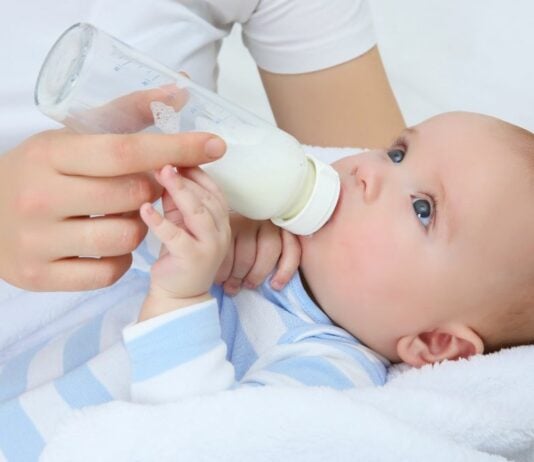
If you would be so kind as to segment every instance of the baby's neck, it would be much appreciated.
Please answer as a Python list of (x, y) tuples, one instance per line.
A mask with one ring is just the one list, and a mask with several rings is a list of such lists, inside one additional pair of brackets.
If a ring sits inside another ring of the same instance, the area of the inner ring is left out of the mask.
[(298, 270), (302, 285), (305, 291), (308, 296), (315, 304), (318, 307), (324, 312), (323, 308), (320, 305), (314, 295), (313, 292), (308, 283), (301, 268), (299, 266)]

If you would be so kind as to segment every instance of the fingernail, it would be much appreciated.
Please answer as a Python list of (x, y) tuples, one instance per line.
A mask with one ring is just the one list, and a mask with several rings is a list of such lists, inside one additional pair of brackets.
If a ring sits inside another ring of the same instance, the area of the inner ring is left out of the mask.
[(243, 285), (248, 289), (253, 289), (255, 288), (255, 284), (251, 283), (253, 282), (245, 281)]
[(229, 288), (227, 287), (223, 290), (229, 295), (236, 295), (238, 291), (237, 288)]
[(239, 284), (233, 283), (229, 283), (225, 285), (225, 290), (229, 293), (235, 294), (239, 290), (240, 286)]
[(278, 281), (272, 281), (271, 283), (271, 287), (276, 290), (280, 290), (282, 287), (282, 283), (281, 283)]
[(151, 204), (147, 204), (145, 207), (145, 209), (146, 213), (150, 215), (154, 213), (154, 210)]
[(222, 156), (226, 150), (226, 144), (221, 138), (217, 137), (211, 137), (206, 143), (204, 149), (207, 156), (211, 158), (218, 158)]
[(176, 176), (177, 174), (177, 173), (174, 167), (173, 166), (169, 166), (167, 169), (169, 177), (170, 176)]

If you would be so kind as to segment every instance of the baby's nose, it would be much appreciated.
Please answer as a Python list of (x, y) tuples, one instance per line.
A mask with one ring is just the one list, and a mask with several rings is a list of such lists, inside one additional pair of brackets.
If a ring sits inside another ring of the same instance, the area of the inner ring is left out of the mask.
[(362, 188), (364, 203), (371, 203), (379, 197), (383, 179), (383, 167), (380, 162), (373, 161), (369, 160), (362, 163), (352, 169), (350, 175), (353, 176), (358, 186)]

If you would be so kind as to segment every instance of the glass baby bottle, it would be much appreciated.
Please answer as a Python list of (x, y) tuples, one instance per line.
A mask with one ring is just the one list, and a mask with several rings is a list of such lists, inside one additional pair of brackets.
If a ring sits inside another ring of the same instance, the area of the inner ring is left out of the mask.
[[(48, 54), (41, 69), (35, 88), (35, 102), (43, 113), (76, 131), (84, 133), (130, 133), (140, 131), (151, 131), (167, 133), (198, 131), (214, 133), (224, 139), (228, 148), (222, 159), (201, 166), (224, 192), (231, 209), (251, 219), (270, 219), (275, 224), (296, 234), (305, 235), (312, 234), (325, 224), (333, 212), (339, 196), (340, 184), (338, 175), (332, 167), (305, 153), (301, 145), (295, 138), (251, 113), (227, 101), (218, 95), (194, 83), (187, 77), (170, 69), (113, 37), (89, 24), (80, 23), (71, 27), (61, 35)], [(145, 104), (145, 112), (141, 108), (139, 101)]]

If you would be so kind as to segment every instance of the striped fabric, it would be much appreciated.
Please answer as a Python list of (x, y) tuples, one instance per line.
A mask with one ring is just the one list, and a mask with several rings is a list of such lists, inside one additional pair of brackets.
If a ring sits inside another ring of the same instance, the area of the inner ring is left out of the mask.
[[(225, 296), (219, 286), (212, 287), (212, 300), (135, 324), (149, 277), (148, 273), (135, 270), (141, 292), (128, 288), (123, 301), (103, 309), (101, 296), (94, 308), (94, 315), (78, 325), (70, 326), (61, 333), (32, 346), (0, 365), (0, 461), (35, 461), (60, 421), (74, 410), (116, 399), (148, 403), (164, 402), (187, 396), (246, 386), (278, 385), (299, 386), (326, 386), (338, 389), (378, 385), (385, 383), (387, 361), (360, 344), (357, 340), (333, 324), (305, 293), (297, 274), (282, 292), (271, 291), (268, 280), (256, 290), (244, 290), (234, 297)], [(116, 290), (125, 290), (118, 284)]]

